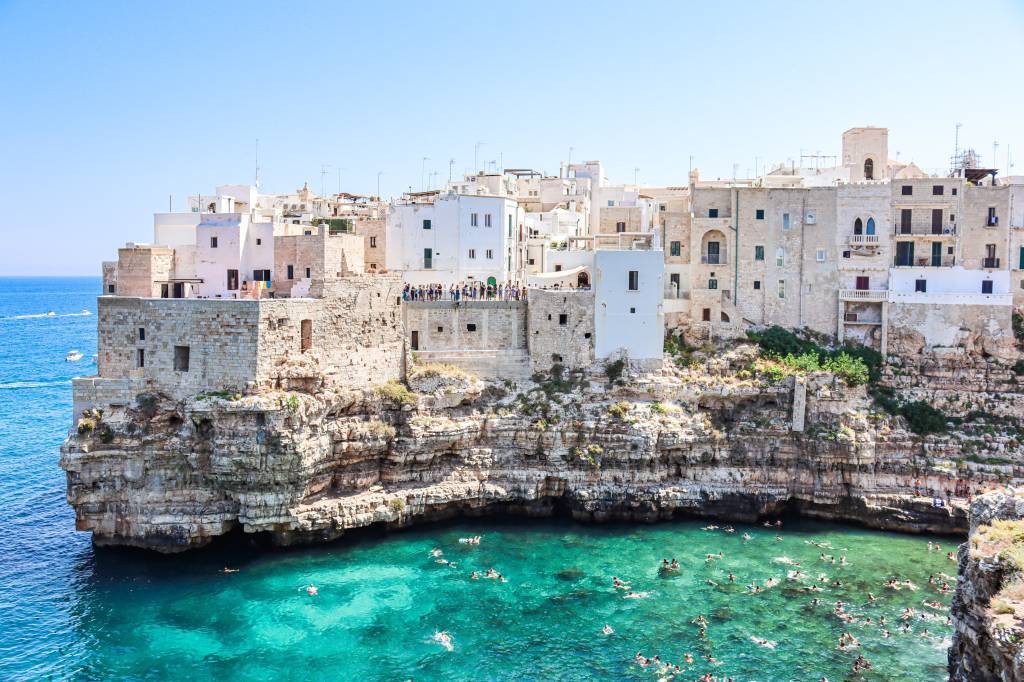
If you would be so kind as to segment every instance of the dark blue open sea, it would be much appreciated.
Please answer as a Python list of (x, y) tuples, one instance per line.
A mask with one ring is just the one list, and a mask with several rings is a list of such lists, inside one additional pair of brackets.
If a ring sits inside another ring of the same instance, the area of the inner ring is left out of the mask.
[[(66, 505), (58, 449), (71, 423), (71, 376), (94, 373), (96, 279), (0, 278), (0, 635), (0, 680), (80, 679), (85, 680), (579, 680), (589, 679), (692, 680), (704, 673), (737, 680), (943, 680), (950, 628), (944, 623), (950, 596), (929, 585), (928, 576), (956, 573), (944, 554), (956, 547), (951, 539), (883, 533), (836, 525), (787, 519), (783, 530), (738, 526), (731, 535), (689, 520), (655, 525), (584, 526), (562, 521), (469, 520), (389, 534), (360, 534), (356, 540), (287, 551), (260, 550), (240, 541), (185, 555), (162, 557), (138, 551), (93, 549)], [(681, 665), (675, 677), (634, 661), (637, 652)], [(871, 671), (853, 676), (849, 667), (859, 652), (875, 665)], [(681, 571), (664, 574), (657, 568), (663, 556), (679, 558)], [(843, 651), (836, 647), (843, 632), (857, 637), (859, 648)], [(889, 576), (912, 581), (917, 589), (885, 589)], [(504, 574), (506, 582), (469, 575), (492, 567)], [(610, 584), (613, 574), (631, 582), (632, 596)], [(838, 600), (855, 620), (847, 622), (833, 613)], [(847, 557), (847, 565), (820, 560), (821, 553)], [(459, 537), (482, 535), (480, 545), (459, 544)], [(79, 363), (64, 362), (73, 348), (85, 354)], [(900, 620), (905, 607), (916, 609), (912, 620)], [(704, 634), (693, 621), (702, 615), (708, 622)], [(941, 543), (942, 552), (927, 551), (928, 540)], [(745, 587), (753, 580), (765, 588), (754, 594)], [(434, 635), (448, 632), (451, 650)], [(790, 576), (797, 561), (806, 575)], [(720, 552), (723, 558), (705, 561), (706, 554)], [(433, 549), (454, 565), (439, 563)]]

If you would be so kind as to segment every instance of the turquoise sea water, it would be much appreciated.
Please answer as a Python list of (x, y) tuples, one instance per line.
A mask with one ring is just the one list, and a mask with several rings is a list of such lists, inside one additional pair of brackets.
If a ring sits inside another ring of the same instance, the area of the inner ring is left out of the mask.
[[(781, 530), (738, 526), (735, 533), (701, 530), (706, 522), (681, 522), (647, 526), (584, 526), (562, 521), (466, 521), (385, 535), (366, 533), (330, 546), (288, 551), (257, 550), (237, 541), (183, 556), (162, 557), (134, 551), (94, 550), (85, 534), (75, 533), (73, 515), (64, 500), (64, 475), (57, 467), (58, 449), (70, 420), (70, 376), (94, 372), (95, 317), (78, 314), (94, 308), (99, 279), (0, 279), (0, 530), (0, 679), (267, 680), (659, 679), (652, 667), (642, 668), (632, 660), (636, 651), (682, 664), (688, 681), (706, 672), (739, 680), (942, 680), (950, 631), (944, 613), (922, 605), (924, 600), (950, 601), (928, 585), (929, 574), (956, 573), (944, 553), (955, 548), (953, 539), (901, 535), (788, 519)], [(936, 615), (932, 621), (912, 620), (910, 633), (902, 633), (904, 607)], [(611, 585), (613, 574), (630, 582), (645, 598), (630, 599)], [(821, 572), (843, 584), (813, 594), (806, 589)], [(882, 586), (888, 577), (910, 578), (920, 589), (895, 591)], [(747, 594), (745, 584), (774, 577), (782, 583), (759, 594)], [(873, 670), (853, 676), (849, 666), (859, 651), (875, 665)], [(835, 648), (843, 631), (858, 637), (861, 648), (844, 653)], [(789, 581), (783, 557), (796, 562), (812, 579)], [(676, 557), (682, 564), (677, 575), (658, 572), (662, 557)], [(504, 574), (507, 583), (468, 575), (491, 566)], [(846, 625), (832, 612), (838, 599), (859, 622)], [(451, 633), (452, 652), (432, 639), (440, 629)], [(847, 567), (819, 560), (819, 553), (848, 557)], [(702, 614), (709, 621), (705, 638), (691, 621)], [(79, 364), (63, 361), (71, 348), (86, 354)], [(479, 546), (459, 544), (458, 537), (482, 535)], [(885, 615), (892, 637), (884, 638), (876, 620)], [(437, 563), (434, 548), (457, 567)], [(721, 551), (725, 557), (707, 563), (704, 555)], [(929, 539), (943, 545), (941, 552), (928, 552)], [(774, 649), (757, 644), (752, 637), (774, 641)], [(696, 659), (691, 667), (682, 663), (687, 651)], [(53, 310), (55, 317), (25, 317)]]

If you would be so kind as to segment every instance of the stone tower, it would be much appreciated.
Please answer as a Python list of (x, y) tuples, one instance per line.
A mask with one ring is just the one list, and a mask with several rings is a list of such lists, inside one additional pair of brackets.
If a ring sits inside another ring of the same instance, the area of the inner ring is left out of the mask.
[(887, 178), (888, 151), (888, 128), (870, 127), (850, 128), (844, 132), (842, 138), (842, 165), (849, 169), (849, 181), (870, 180), (881, 180)]

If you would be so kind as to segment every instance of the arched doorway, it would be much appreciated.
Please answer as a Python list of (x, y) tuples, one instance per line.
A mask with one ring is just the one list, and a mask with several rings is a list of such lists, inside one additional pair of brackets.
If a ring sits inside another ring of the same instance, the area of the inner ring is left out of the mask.
[(701, 245), (701, 264), (720, 265), (727, 264), (726, 240), (724, 233), (718, 230), (711, 230), (703, 235)]
[(854, 235), (863, 235), (863, 225), (862, 221), (859, 217), (855, 220), (854, 227)]
[(589, 288), (590, 284), (590, 280), (589, 275), (586, 271), (581, 271), (577, 277), (577, 288)]
[(869, 158), (864, 161), (864, 178), (867, 180), (873, 180), (873, 159)]
[(869, 218), (866, 225), (866, 234), (870, 235), (874, 235), (876, 232), (875, 222), (873, 218)]

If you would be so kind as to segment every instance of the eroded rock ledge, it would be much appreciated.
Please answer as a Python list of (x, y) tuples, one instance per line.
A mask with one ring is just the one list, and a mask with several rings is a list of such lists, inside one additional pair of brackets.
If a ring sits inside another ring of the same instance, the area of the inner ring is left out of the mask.
[(351, 529), (375, 525), (397, 526), (454, 516), (506, 512), (540, 515), (567, 513), (578, 519), (655, 521), (686, 513), (747, 521), (786, 510), (892, 530), (963, 533), (967, 531), (966, 495), (980, 484), (1013, 480), (1019, 442), (988, 427), (974, 436), (971, 458), (962, 457), (963, 432), (920, 438), (906, 430), (903, 420), (878, 411), (863, 387), (851, 388), (830, 374), (812, 374), (773, 382), (749, 376), (750, 350), (740, 347), (696, 365), (615, 379), (599, 369), (588, 375), (534, 377), (534, 381), (483, 383), (458, 371), (415, 371), (408, 385), (391, 384), (364, 391), (268, 392), (252, 395), (199, 396), (182, 402), (144, 394), (131, 406), (111, 410), (67, 438), (61, 457), (79, 530), (91, 531), (96, 544), (137, 546), (170, 553), (201, 546), (234, 529), (267, 534), (279, 544), (332, 540)]
[(970, 507), (970, 536), (959, 549), (958, 582), (951, 609), (955, 630), (949, 657), (950, 678), (957, 681), (990, 681), (1017, 682), (1024, 679), (1024, 492), (1010, 491), (988, 493), (976, 499)]

